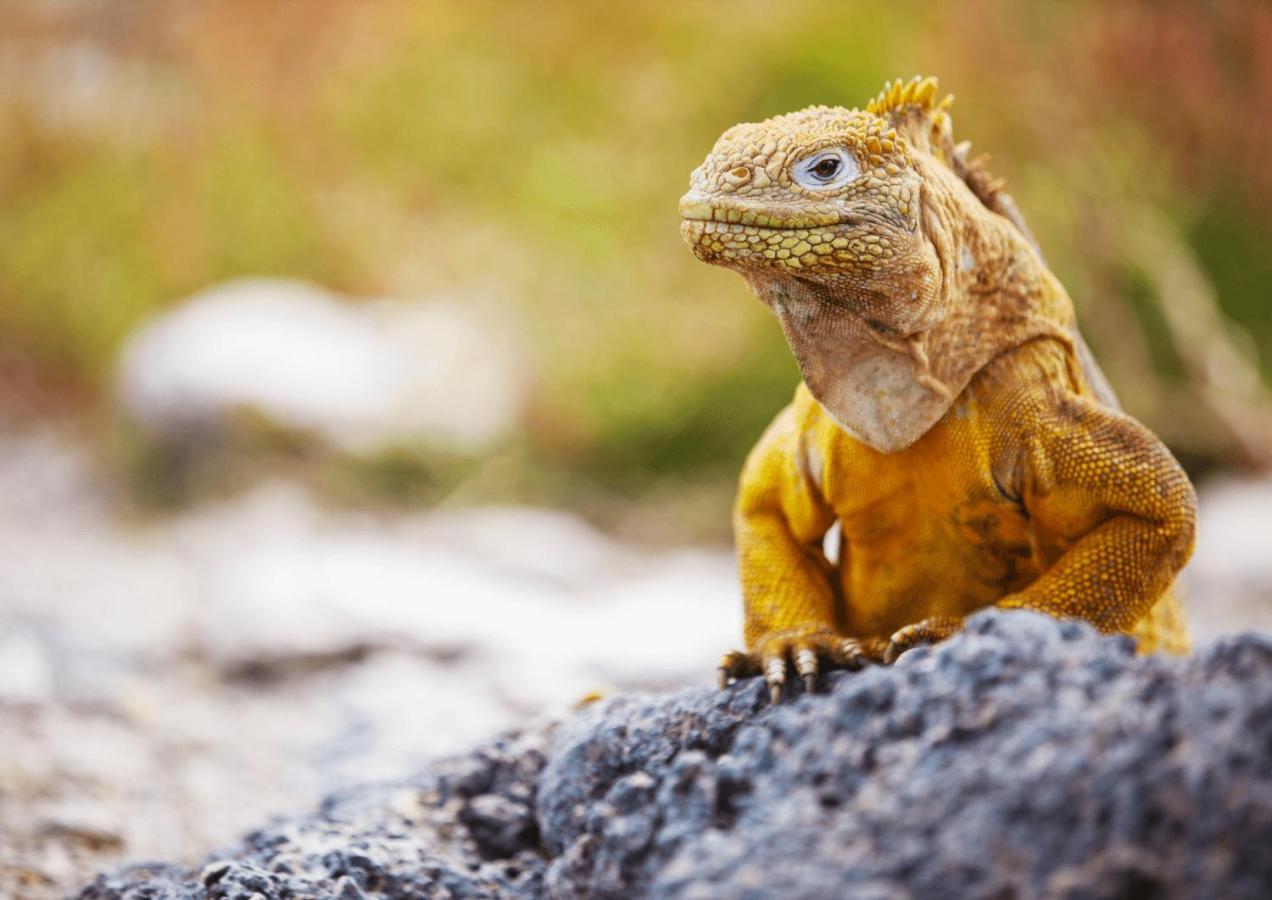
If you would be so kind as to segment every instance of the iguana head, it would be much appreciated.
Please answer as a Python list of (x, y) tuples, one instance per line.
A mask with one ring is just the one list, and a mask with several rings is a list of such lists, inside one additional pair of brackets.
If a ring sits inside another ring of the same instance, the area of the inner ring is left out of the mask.
[[(701, 260), (737, 270), (779, 317), (808, 387), (841, 426), (882, 452), (907, 447), (940, 418), (977, 369), (1007, 346), (1069, 326), (1073, 313), (1043, 285), (1048, 278), (1021, 222), (1008, 220), (1015, 208), (982, 168), (966, 159), (967, 146), (954, 146), (948, 110), (952, 97), (935, 103), (936, 81), (930, 78), (890, 84), (864, 111), (820, 106), (728, 129), (691, 177), (691, 190), (681, 199), (682, 235)], [(999, 290), (1010, 279), (1017, 290), (1014, 298)], [(973, 299), (972, 289), (979, 279), (984, 290)]]
[[(691, 190), (681, 199), (682, 233), (701, 260), (739, 270), (754, 283), (775, 279), (799, 278), (832, 303), (855, 309), (870, 306), (890, 333), (909, 333), (929, 319), (937, 300), (940, 270), (934, 249), (922, 234), (920, 207), (922, 179), (907, 143), (887, 120), (873, 112), (820, 106), (728, 129), (691, 178)], [(893, 302), (908, 287), (908, 302)]]

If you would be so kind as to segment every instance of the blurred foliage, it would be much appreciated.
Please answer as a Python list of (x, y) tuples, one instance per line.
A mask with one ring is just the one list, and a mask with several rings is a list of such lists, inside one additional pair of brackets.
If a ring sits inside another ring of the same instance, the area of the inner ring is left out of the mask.
[[(561, 497), (579, 480), (630, 496), (665, 497), (708, 483), (723, 503), (744, 452), (790, 394), (797, 374), (778, 329), (736, 276), (698, 264), (679, 242), (675, 206), (691, 171), (726, 126), (816, 103), (860, 105), (889, 78), (929, 72), (956, 94), (955, 133), (990, 151), (1078, 305), (1090, 339), (1130, 409), (1158, 429), (1197, 468), (1257, 458), (1242, 418), (1266, 413), (1259, 388), (1210, 416), (1216, 386), (1173, 308), (1221, 308), (1226, 318), (1212, 328), (1234, 364), (1260, 351), (1264, 374), (1271, 372), (1272, 169), (1265, 165), (1272, 120), (1251, 111), (1272, 109), (1272, 11), (1257, 2), (1020, 4), (1009, 2), (867, 4), (817, 0), (662, 3), (326, 2), (318, 4), (216, 0), (51, 3), (0, 0), (0, 349), (90, 398), (107, 396), (114, 352), (138, 320), (208, 284), (246, 273), (303, 277), (357, 295), (484, 294), (500, 298), (522, 329), (538, 380), (524, 441), (493, 466), (499, 490)], [(400, 485), (403, 467), (393, 462), (380, 481)], [(1137, 239), (1138, 222), (1152, 220), (1153, 243)]]
[(1272, 372), (1272, 261), (1272, 218), (1250, 214), (1248, 198), (1241, 198), (1234, 187), (1212, 197), (1187, 223), (1189, 239), (1213, 284), (1219, 304), (1228, 315), (1248, 328), (1254, 336), (1264, 372)]

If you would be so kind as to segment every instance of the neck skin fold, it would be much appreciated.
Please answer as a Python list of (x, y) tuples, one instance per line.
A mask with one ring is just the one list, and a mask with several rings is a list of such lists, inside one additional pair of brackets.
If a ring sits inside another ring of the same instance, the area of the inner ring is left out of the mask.
[(926, 280), (908, 285), (903, 278), (872, 293), (857, 289), (835, 293), (833, 284), (783, 275), (748, 274), (753, 289), (778, 317), (810, 391), (841, 427), (868, 446), (885, 453), (906, 448), (937, 423), (974, 375), (995, 356), (1039, 336), (1054, 336), (1073, 349), (1075, 331), (1073, 309), (1068, 297), (1020, 232), (1009, 221), (985, 208), (960, 179), (934, 159), (925, 164), (921, 230), (937, 261), (935, 271), (918, 273)]

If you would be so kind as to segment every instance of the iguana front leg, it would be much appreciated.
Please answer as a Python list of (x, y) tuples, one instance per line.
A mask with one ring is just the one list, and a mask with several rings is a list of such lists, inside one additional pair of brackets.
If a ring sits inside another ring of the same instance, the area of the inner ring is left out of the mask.
[[(998, 608), (1036, 610), (1056, 617), (1086, 620), (1104, 633), (1130, 632), (1166, 592), (1193, 550), (1197, 497), (1177, 461), (1154, 435), (1136, 421), (1083, 396), (1065, 394), (1048, 405), (1043, 401), (1019, 405), (1006, 418), (1010, 431), (1025, 435), (1013, 487), (1037, 528), (1057, 536), (1069, 544), (1044, 573), (1024, 589), (995, 603)], [(891, 637), (884, 661), (891, 662), (911, 647), (943, 640), (963, 627), (960, 617), (936, 617), (902, 628)], [(1146, 634), (1152, 645), (1177, 646), (1186, 642), (1177, 635), (1156, 635)]]
[(719, 667), (722, 687), (732, 679), (763, 673), (775, 703), (785, 684), (788, 665), (792, 665), (811, 691), (822, 663), (855, 668), (866, 660), (861, 645), (841, 633), (834, 575), (820, 545), (835, 518), (812, 478), (793, 407), (788, 407), (777, 417), (751, 453), (743, 472), (733, 520), (744, 600), (744, 634), (747, 650), (725, 653)]
[(1185, 473), (1160, 440), (1135, 420), (1079, 395), (1064, 395), (1049, 409), (1023, 409), (1024, 423), (1036, 425), (1021, 466), (1020, 497), (1027, 512), (1041, 527), (1072, 541), (1051, 567), (1025, 589), (1003, 599), (998, 606), (1038, 610), (1055, 616), (1083, 619), (1105, 633), (1131, 631), (1168, 589), (1191, 554), (1195, 535), (1196, 495)]

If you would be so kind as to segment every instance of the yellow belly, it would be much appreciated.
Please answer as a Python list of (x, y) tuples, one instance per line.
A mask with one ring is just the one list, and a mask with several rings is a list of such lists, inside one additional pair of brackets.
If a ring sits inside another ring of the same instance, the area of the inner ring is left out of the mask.
[[(1019, 499), (1009, 495), (993, 474), (1003, 468), (1001, 441), (995, 441), (993, 421), (978, 408), (976, 396), (969, 393), (931, 430), (907, 449), (891, 454), (878, 453), (851, 438), (823, 414), (818, 421), (812, 447), (819, 459), (825, 495), (842, 529), (838, 566), (843, 621), (849, 634), (882, 638), (909, 624), (932, 616), (967, 615), (1026, 587), (1051, 566), (1076, 539), (1101, 523), (1101, 517), (1086, 509), (1050, 522), (1050, 527), (1030, 517)], [(1189, 644), (1181, 605), (1174, 591), (1169, 589), (1131, 631), (1143, 652), (1186, 652)]]

